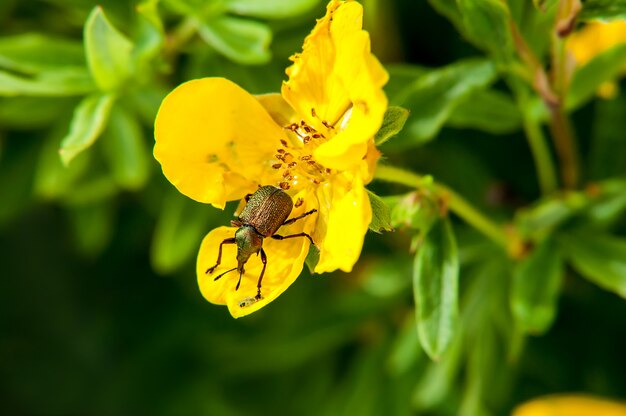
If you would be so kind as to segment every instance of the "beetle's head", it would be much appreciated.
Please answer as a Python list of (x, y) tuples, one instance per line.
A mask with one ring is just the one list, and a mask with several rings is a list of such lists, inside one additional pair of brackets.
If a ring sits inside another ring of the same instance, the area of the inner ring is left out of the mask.
[(238, 271), (243, 275), (243, 267), (251, 255), (258, 253), (262, 246), (263, 242), (263, 237), (250, 225), (243, 225), (236, 231), (235, 236), (237, 247), (237, 251)]

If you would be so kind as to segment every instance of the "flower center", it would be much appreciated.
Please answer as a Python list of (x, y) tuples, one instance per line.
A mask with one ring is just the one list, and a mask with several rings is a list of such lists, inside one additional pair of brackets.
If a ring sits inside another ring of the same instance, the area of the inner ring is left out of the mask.
[[(314, 150), (322, 143), (328, 140), (326, 136), (327, 135), (333, 134), (334, 127), (327, 122), (322, 120), (321, 123), (324, 127), (326, 131), (326, 135), (312, 127), (303, 120), (298, 123), (293, 123), (283, 128), (291, 133), (291, 144), (284, 140), (280, 140), (281, 146), (277, 148), (275, 158), (277, 163), (272, 164), (272, 168), (281, 171), (282, 180), (279, 185), (282, 189), (287, 190), (291, 188), (300, 188), (310, 183), (319, 184), (328, 180), (328, 177), (333, 174), (333, 170), (326, 168), (316, 161), (313, 156)], [(312, 116), (316, 117), (315, 109), (312, 109)]]

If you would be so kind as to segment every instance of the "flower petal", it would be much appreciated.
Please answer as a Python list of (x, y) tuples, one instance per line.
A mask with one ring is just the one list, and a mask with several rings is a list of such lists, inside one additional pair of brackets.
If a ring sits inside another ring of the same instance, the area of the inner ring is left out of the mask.
[(332, 183), (325, 184), (318, 188), (317, 192), (320, 214), (317, 221), (314, 239), (320, 247), (320, 260), (315, 269), (316, 273), (328, 272), (340, 269), (346, 272), (350, 272), (360, 255), (365, 235), (372, 218), (371, 206), (361, 178), (357, 175), (351, 180), (346, 177), (343, 184), (337, 179)]
[(259, 102), (251, 95), (230, 81), (222, 78), (205, 78), (184, 83), (169, 94), (162, 103), (155, 123), (155, 158), (161, 163), (164, 174), (182, 193), (193, 199), (223, 208), (226, 201), (243, 197), (246, 193), (254, 191), (258, 183), (272, 183), (267, 177), (273, 173), (269, 166), (276, 148), (285, 135), (281, 126), (277, 125)]
[(294, 64), (286, 70), (290, 80), (282, 84), (282, 94), (285, 99), (308, 124), (322, 131), (326, 122), (334, 126), (337, 134), (316, 150), (315, 157), (323, 166), (343, 170), (360, 161), (368, 147), (364, 145), (376, 133), (382, 122), (387, 105), (387, 100), (381, 88), (389, 77), (378, 61), (371, 53), (369, 34), (362, 30), (362, 6), (356, 2), (331, 1), (327, 7), (327, 15), (319, 21), (311, 34), (306, 38), (302, 53), (292, 56)]
[(237, 266), (236, 255), (237, 249), (235, 244), (224, 244), (221, 264), (210, 275), (205, 272), (215, 264), (220, 243), (225, 239), (234, 237), (236, 228), (230, 227), (220, 227), (211, 231), (202, 242), (197, 261), (197, 274), (199, 287), (204, 297), (211, 303), (227, 305), (232, 316), (238, 318), (253, 313), (274, 300), (292, 284), (302, 271), (304, 262), (308, 252), (309, 243), (308, 239), (300, 237), (281, 241), (268, 238), (263, 242), (263, 248), (267, 256), (267, 265), (262, 284), (261, 292), (263, 297), (260, 301), (254, 301), (257, 293), (257, 284), (262, 268), (261, 256), (252, 256), (245, 266), (245, 273), (242, 278), (239, 289), (235, 290), (239, 277), (236, 270), (225, 275), (215, 282), (215, 277)]

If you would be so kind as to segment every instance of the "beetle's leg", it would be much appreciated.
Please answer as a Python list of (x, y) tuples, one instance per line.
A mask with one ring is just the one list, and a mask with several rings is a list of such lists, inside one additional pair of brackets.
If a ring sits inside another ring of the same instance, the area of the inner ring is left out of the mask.
[(256, 296), (255, 297), (256, 301), (262, 299), (261, 292), (261, 287), (262, 281), (264, 274), (266, 268), (267, 260), (266, 254), (262, 248), (260, 250), (261, 256), (261, 260), (263, 264), (263, 267), (258, 281), (257, 286), (258, 291)]
[(235, 244), (237, 239), (233, 238), (229, 238), (224, 240), (220, 243), (217, 261), (215, 265), (206, 270), (205, 274), (210, 274), (219, 266), (221, 262), (222, 250), (222, 246), (225, 244)]
[(299, 216), (288, 220), (284, 222), (281, 226), (289, 225), (300, 219), (301, 219), (307, 216), (316, 212), (318, 211), (315, 209), (313, 209)]
[(291, 238), (300, 237), (304, 237), (308, 238), (311, 244), (315, 245), (315, 244), (313, 240), (309, 234), (303, 232), (299, 233), (285, 236), (283, 236), (275, 234), (270, 237), (277, 240), (282, 240)]

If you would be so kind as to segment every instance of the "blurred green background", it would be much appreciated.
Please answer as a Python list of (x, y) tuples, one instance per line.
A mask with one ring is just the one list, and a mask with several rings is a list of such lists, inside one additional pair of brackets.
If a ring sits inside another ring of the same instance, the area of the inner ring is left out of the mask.
[[(537, 336), (518, 328), (509, 306), (512, 276), (517, 261), (452, 215), (461, 262), (458, 325), (453, 339), (438, 363), (431, 360), (422, 349), (415, 327), (412, 281), (414, 256), (410, 246), (419, 230), (397, 224), (395, 233), (368, 233), (363, 253), (353, 272), (311, 276), (306, 270), (288, 291), (263, 310), (240, 320), (232, 319), (225, 308), (204, 302), (197, 287), (193, 262), (201, 239), (213, 227), (229, 223), (236, 202), (222, 211), (188, 200), (166, 181), (151, 154), (153, 119), (163, 96), (181, 81), (206, 76), (226, 76), (252, 93), (278, 92), (290, 54), (297, 52), (326, 5), (316, 0), (254, 2), (249, 0), (92, 1), (88, 0), (1, 0), (0, 5), (0, 337), (0, 413), (8, 415), (241, 414), (364, 415), (505, 415), (517, 404), (543, 394), (577, 391), (626, 400), (626, 308), (618, 284), (604, 282), (578, 262), (563, 269), (561, 288), (547, 302), (548, 313)], [(529, 85), (515, 91), (507, 80), (514, 69), (461, 28), (455, 1), (364, 0), (365, 26), (371, 34), (373, 51), (390, 70), (389, 100), (413, 111), (404, 132), (381, 147), (385, 162), (430, 175), (454, 189), (499, 224), (512, 221), (543, 232), (533, 245), (558, 228), (578, 236), (610, 235), (613, 240), (589, 260), (615, 264), (606, 277), (626, 280), (626, 219), (623, 215), (626, 167), (626, 99), (623, 94), (606, 101), (593, 95), (598, 84), (616, 76), (626, 61), (622, 47), (606, 65), (617, 68), (588, 79), (576, 104), (568, 108), (578, 141), (583, 184), (611, 179), (603, 204), (593, 205), (585, 192), (574, 195), (585, 200), (574, 207), (569, 199), (541, 197), (533, 157), (524, 133), (523, 118), (532, 113), (541, 127), (546, 109)], [(555, 1), (543, 13), (530, 2), (509, 0), (510, 13), (542, 61), (548, 53)], [(375, 181), (369, 188), (383, 196), (404, 194), (407, 188)], [(59, 146), (76, 154), (67, 168), (60, 162)]]

